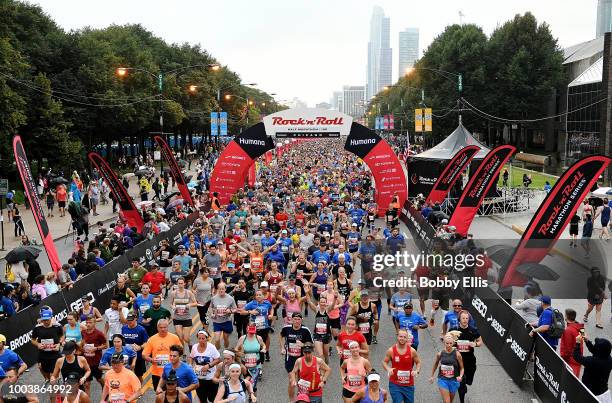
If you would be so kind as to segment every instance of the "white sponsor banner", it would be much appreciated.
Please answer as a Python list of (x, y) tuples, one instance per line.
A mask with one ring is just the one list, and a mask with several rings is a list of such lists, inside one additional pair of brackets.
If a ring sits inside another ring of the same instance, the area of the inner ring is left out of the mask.
[(301, 108), (284, 110), (264, 117), (263, 119), (267, 135), (281, 138), (286, 137), (331, 137), (348, 136), (353, 121), (352, 117), (337, 111), (313, 108)]

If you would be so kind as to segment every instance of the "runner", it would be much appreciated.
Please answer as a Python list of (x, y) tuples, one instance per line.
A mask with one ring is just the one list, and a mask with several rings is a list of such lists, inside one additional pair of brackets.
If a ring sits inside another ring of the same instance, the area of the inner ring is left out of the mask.
[(250, 315), (250, 321), (256, 328), (257, 336), (261, 338), (265, 344), (265, 352), (260, 352), (260, 362), (264, 362), (264, 354), (266, 362), (270, 360), (269, 350), (270, 346), (270, 330), (271, 332), (270, 321), (273, 315), (272, 305), (268, 300), (264, 299), (264, 293), (259, 289), (255, 294), (255, 300), (247, 303), (242, 309), (241, 313)]
[(52, 323), (53, 317), (53, 313), (51, 309), (41, 309), (40, 316), (40, 323), (34, 327), (31, 338), (31, 343), (38, 349), (38, 367), (45, 381), (49, 381), (57, 360), (60, 356), (60, 347), (64, 340), (64, 334), (61, 326), (57, 324)]
[[(285, 356), (285, 368), (288, 374), (292, 371), (296, 361), (302, 356), (302, 352), (301, 348), (304, 343), (308, 342), (312, 343), (313, 341), (311, 333), (309, 329), (302, 325), (302, 313), (295, 313), (292, 318), (292, 325), (284, 326), (279, 336), (281, 354)], [(294, 400), (294, 390), (289, 382), (288, 389), (288, 395), (290, 400)]]
[(105, 374), (104, 385), (101, 398), (101, 402), (107, 401), (114, 402), (132, 402), (138, 399), (142, 396), (141, 388), (141, 384), (138, 378), (133, 372), (128, 369), (124, 368), (124, 361), (121, 353), (115, 353), (111, 358), (112, 369)]
[(359, 391), (365, 389), (366, 385), (365, 379), (367, 374), (372, 370), (371, 365), (369, 361), (360, 355), (361, 351), (359, 343), (355, 341), (350, 341), (348, 345), (350, 353), (350, 356), (342, 362), (340, 371), (343, 382), (343, 392), (342, 394), (344, 403), (349, 403), (353, 401), (353, 396)]
[(357, 392), (353, 397), (352, 402), (369, 403), (383, 403), (388, 401), (388, 393), (384, 389), (380, 388), (380, 375), (374, 372), (373, 372), (368, 375), (367, 380), (368, 383), (365, 389)]
[[(178, 389), (178, 379), (174, 371), (170, 371), (165, 381), (166, 390), (161, 392), (160, 394), (157, 394), (155, 402), (158, 403), (190, 403), (189, 399), (185, 393)], [(200, 401), (206, 403), (206, 401)]]
[(152, 363), (152, 367), (150, 369), (153, 388), (156, 390), (163, 372), (164, 367), (169, 361), (170, 345), (181, 345), (181, 340), (175, 335), (168, 332), (168, 327), (169, 323), (167, 319), (160, 319), (157, 323), (157, 334), (151, 336), (145, 344), (142, 354), (144, 360)]
[[(131, 348), (136, 354), (136, 361), (134, 367), (134, 371), (137, 376), (142, 383), (142, 377), (146, 371), (146, 367), (145, 362), (142, 357), (142, 349), (149, 337), (144, 327), (138, 324), (136, 315), (132, 312), (130, 312), (127, 317), (127, 324), (123, 325), (121, 332), (124, 338), (127, 347)], [(149, 286), (144, 284), (143, 288)]]
[(122, 334), (115, 334), (111, 339), (111, 344), (112, 346), (103, 352), (99, 367), (103, 371), (107, 371), (112, 368), (111, 357), (116, 354), (121, 354), (124, 360), (124, 367), (131, 370), (135, 368), (137, 355), (135, 351), (132, 348), (125, 345), (125, 339)]
[(357, 342), (360, 348), (360, 353), (364, 358), (368, 358), (369, 350), (367, 341), (363, 334), (357, 331), (357, 319), (354, 317), (348, 317), (346, 323), (345, 328), (346, 329), (339, 334), (336, 346), (338, 354), (339, 354), (341, 363), (352, 355), (349, 345), (353, 341)]
[(67, 341), (64, 345), (62, 352), (63, 356), (57, 359), (53, 372), (50, 378), (50, 383), (55, 384), (61, 375), (62, 382), (66, 383), (70, 374), (78, 374), (77, 388), (82, 388), (87, 379), (91, 375), (91, 371), (86, 359), (86, 358), (76, 355), (77, 343), (73, 341)]
[(401, 313), (398, 318), (399, 324), (399, 328), (410, 332), (412, 336), (412, 340), (411, 347), (417, 350), (419, 343), (419, 333), (418, 333), (420, 329), (426, 329), (428, 326), (426, 320), (414, 312), (413, 305), (412, 303), (406, 303), (403, 308), (404, 308), (404, 312)]
[(195, 372), (191, 366), (181, 360), (181, 358), (184, 354), (182, 344), (174, 344), (169, 347), (169, 362), (164, 366), (161, 379), (156, 388), (156, 394), (159, 394), (163, 391), (166, 379), (172, 370), (175, 373), (178, 380), (178, 388), (186, 394), (190, 401), (192, 400), (192, 391), (199, 387), (199, 382)]
[(82, 332), (81, 350), (90, 368), (90, 374), (85, 384), (85, 392), (90, 396), (90, 390), (91, 382), (94, 377), (103, 388), (104, 385), (103, 378), (103, 374), (99, 367), (102, 354), (102, 351), (108, 348), (108, 341), (105, 336), (100, 330), (96, 329), (96, 319), (92, 314), (85, 320), (85, 328)]
[[(217, 392), (218, 385), (212, 381), (215, 371), (216, 365), (221, 362), (220, 355), (215, 346), (209, 342), (210, 336), (206, 330), (202, 329), (197, 334), (198, 343), (193, 345), (187, 362), (192, 366), (198, 378), (199, 382), (196, 393), (201, 403), (213, 402)], [(166, 385), (168, 385), (168, 379), (170, 379), (170, 374), (166, 380)]]
[(234, 363), (229, 366), (229, 376), (219, 384), (219, 388), (214, 403), (221, 403), (231, 402), (236, 403), (248, 403), (249, 401), (255, 403), (257, 400), (251, 384), (248, 380), (244, 380), (240, 378), (241, 374), (241, 365)]
[(457, 335), (456, 346), (461, 355), (464, 368), (464, 375), (461, 380), (459, 390), (458, 390), (461, 403), (465, 403), (465, 396), (467, 392), (467, 386), (472, 384), (476, 370), (476, 357), (474, 353), (474, 349), (482, 345), (482, 339), (478, 331), (471, 323), (471, 315), (466, 311), (461, 311), (459, 315), (459, 325), (455, 331), (451, 331), (451, 333), (458, 332)]
[(143, 316), (142, 325), (146, 329), (149, 336), (150, 337), (157, 333), (158, 326), (158, 322), (163, 319), (170, 319), (172, 315), (169, 310), (161, 306), (161, 295), (155, 295), (152, 300), (152, 306), (144, 312)]
[(9, 369), (14, 368), (17, 372), (17, 377), (24, 373), (28, 367), (26, 363), (22, 360), (20, 356), (11, 350), (5, 347), (7, 341), (4, 335), (0, 334), (0, 368), (4, 370), (5, 374)]
[(397, 343), (387, 350), (383, 363), (383, 366), (387, 372), (389, 377), (389, 392), (394, 403), (414, 403), (414, 377), (419, 374), (421, 365), (420, 358), (415, 349), (411, 347), (411, 334), (404, 329), (400, 329), (397, 334)]
[(369, 301), (369, 292), (366, 290), (362, 290), (360, 300), (358, 304), (352, 305), (349, 311), (349, 315), (355, 317), (357, 320), (357, 328), (364, 336), (369, 346), (372, 342), (377, 345), (377, 340), (373, 340), (372, 333), (373, 324), (378, 322), (377, 315), (377, 309), (375, 305)]
[(444, 403), (451, 403), (460, 386), (464, 373), (464, 368), (461, 354), (454, 348), (455, 340), (452, 334), (448, 334), (443, 337), (444, 344), (444, 348), (441, 352), (437, 352), (432, 369), (431, 376), (429, 379), (430, 383), (434, 382), (436, 369), (438, 372), (437, 383), (440, 394)]
[(253, 390), (257, 392), (257, 382), (261, 379), (262, 373), (262, 358), (267, 349), (261, 336), (257, 335), (257, 328), (255, 324), (250, 324), (247, 328), (247, 334), (240, 337), (237, 342), (235, 350), (238, 354), (242, 356), (242, 362), (248, 372), (247, 380), (248, 378), (253, 385)]
[(320, 358), (313, 356), (313, 344), (308, 342), (303, 344), (302, 350), (303, 357), (296, 361), (293, 369), (290, 373), (290, 384), (292, 388), (297, 388), (299, 394), (308, 394), (310, 403), (322, 403), (323, 387), (325, 386), (327, 379), (331, 373), (329, 366)]
[(238, 315), (234, 315), (234, 324), (236, 327), (238, 338), (246, 334), (247, 326), (249, 322), (248, 314), (244, 310), (245, 305), (254, 297), (254, 293), (252, 289), (247, 289), (247, 280), (242, 276), (238, 281), (237, 287), (232, 292), (232, 296), (237, 304)]
[(195, 296), (191, 290), (185, 288), (186, 280), (180, 277), (177, 281), (177, 289), (171, 292), (168, 301), (172, 309), (173, 315), (173, 323), (176, 335), (191, 349), (190, 341), (191, 329), (193, 324), (190, 312), (189, 311), (191, 307), (195, 307), (197, 304)]
[(213, 296), (211, 302), (214, 337), (213, 342), (219, 350), (222, 338), (226, 349), (230, 346), (229, 338), (230, 334), (233, 332), (232, 319), (233, 314), (236, 312), (237, 308), (234, 298), (226, 293), (226, 285), (223, 283), (218, 283), (216, 295)]

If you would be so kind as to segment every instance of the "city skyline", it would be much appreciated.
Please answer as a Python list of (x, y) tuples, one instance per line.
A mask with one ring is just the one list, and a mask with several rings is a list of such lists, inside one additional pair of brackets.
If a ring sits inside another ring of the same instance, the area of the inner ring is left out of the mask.
[[(288, 3), (274, 0), (265, 0), (265, 6), (244, 0), (219, 3), (184, 1), (180, 7), (169, 8), (166, 3), (158, 0), (126, 2), (111, 0), (104, 2), (77, 2), (69, 0), (33, 0), (33, 4), (38, 4), (66, 31), (86, 28), (102, 28), (114, 24), (139, 24), (170, 43), (199, 45), (222, 63), (240, 75), (244, 82), (256, 82), (261, 90), (277, 94), (276, 99), (291, 99), (298, 97), (312, 106), (322, 101), (328, 101), (332, 92), (348, 84), (365, 84), (365, 79), (369, 25), (373, 7), (379, 4), (391, 19), (390, 34), (390, 46), (394, 51), (393, 59), (397, 61), (398, 32), (406, 27), (419, 27), (421, 56), (434, 38), (442, 32), (447, 25), (461, 22), (457, 11), (462, 10), (464, 23), (477, 23), (488, 36), (498, 26), (511, 19), (518, 13), (532, 12), (540, 23), (546, 22), (562, 48), (595, 38), (598, 0), (584, 0), (580, 7), (568, 0), (562, 0), (554, 3), (517, 0), (510, 2), (491, 2), (483, 0), (462, 1), (440, 0), (434, 12), (415, 14), (412, 4), (385, 0), (365, 0), (356, 8), (352, 2), (343, 0), (328, 2), (321, 0)], [(398, 64), (394, 61), (392, 81), (396, 81)]]
[(392, 50), (390, 46), (390, 18), (385, 15), (383, 8), (377, 6), (373, 8), (372, 15), (370, 22), (370, 30), (369, 41), (367, 45), (366, 83), (366, 99), (370, 99), (385, 87), (392, 83)]

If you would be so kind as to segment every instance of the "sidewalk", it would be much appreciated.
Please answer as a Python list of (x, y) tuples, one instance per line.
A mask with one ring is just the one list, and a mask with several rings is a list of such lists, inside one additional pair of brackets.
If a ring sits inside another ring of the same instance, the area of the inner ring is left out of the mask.
[[(71, 220), (70, 215), (66, 212), (65, 217), (59, 217), (59, 211), (56, 203), (54, 207), (54, 217), (47, 218), (48, 226), (54, 240), (60, 239), (72, 233), (70, 226)], [(14, 237), (14, 223), (8, 221), (8, 215), (6, 210), (3, 210), (5, 250), (0, 251), (0, 261), (4, 258), (8, 252), (21, 244), (21, 237)], [(26, 234), (31, 240), (35, 239), (40, 246), (41, 240), (31, 209), (27, 209), (23, 206), (19, 206)], [(89, 219), (90, 227), (94, 227), (99, 220), (103, 222), (115, 219), (118, 213), (112, 213), (112, 202), (109, 198), (109, 203), (105, 205), (99, 204), (97, 210), (100, 215), (95, 216), (90, 212)], [(139, 203), (140, 199), (138, 189), (137, 178), (134, 176), (129, 179), (128, 191), (135, 203)], [(42, 201), (42, 206), (46, 217), (47, 211), (46, 204)], [(185, 175), (190, 175), (195, 174), (195, 170), (193, 169)], [(149, 192), (149, 196), (152, 197), (153, 192)], [(177, 190), (176, 187), (171, 190)]]

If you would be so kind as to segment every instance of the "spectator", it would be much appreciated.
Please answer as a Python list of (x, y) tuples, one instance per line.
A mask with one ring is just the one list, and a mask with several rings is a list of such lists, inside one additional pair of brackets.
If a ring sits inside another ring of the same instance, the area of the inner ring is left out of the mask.
[[(602, 338), (595, 338), (594, 343), (584, 336), (580, 335), (575, 341), (574, 354), (574, 359), (579, 363), (584, 366), (584, 372), (582, 378), (583, 384), (597, 397), (600, 402), (609, 403), (612, 399), (611, 393), (608, 389), (608, 382), (612, 368), (612, 356), (611, 358), (612, 345), (609, 340)], [(592, 357), (584, 357), (581, 351), (581, 341), (586, 340), (585, 344), (587, 348), (591, 353)]]
[(45, 276), (41, 274), (36, 277), (36, 278), (33, 285), (31, 290), (32, 296), (37, 295), (39, 296), (36, 298), (41, 300), (46, 298), (47, 297), (47, 293), (45, 285)]
[(552, 188), (551, 183), (550, 185), (549, 181), (545, 181), (545, 185), (544, 185), (543, 189), (546, 193), (550, 193), (550, 192)]
[(45, 277), (46, 280), (44, 284), (47, 295), (48, 296), (58, 292), (60, 290), (56, 281), (56, 277), (55, 273), (52, 271), (48, 273), (47, 273)]
[[(563, 359), (570, 367), (576, 376), (579, 378), (581, 366), (573, 357), (574, 346), (576, 342), (576, 338), (584, 331), (584, 325), (576, 322), (576, 311), (572, 309), (566, 309), (565, 312), (566, 328), (560, 340), (560, 355)], [(580, 352), (582, 355), (583, 348), (582, 343), (580, 343)]]
[(2, 291), (2, 295), (0, 299), (0, 318), (4, 318), (12, 316), (16, 313), (16, 308), (19, 309), (15, 305), (13, 299), (15, 288), (10, 284), (5, 284)]
[(62, 269), (58, 274), (58, 279), (59, 283), (62, 288), (72, 288), (73, 282), (71, 271), (75, 271), (74, 270), (69, 264), (64, 264), (62, 265)]
[(603, 302), (606, 298), (605, 293), (605, 277), (601, 275), (600, 269), (594, 266), (591, 270), (591, 277), (588, 278), (587, 283), (587, 310), (584, 315), (583, 322), (587, 323), (589, 315), (595, 307), (596, 327), (603, 330), (601, 311)]
[(548, 296), (542, 296), (540, 300), (541, 300), (542, 312), (540, 316), (536, 327), (531, 330), (529, 334), (532, 338), (535, 333), (540, 333), (544, 339), (552, 348), (556, 350), (559, 340), (559, 338), (551, 336), (549, 333), (552, 328), (554, 324), (554, 315), (553, 311), (551, 307), (551, 298)]
[(12, 213), (14, 225), (14, 236), (17, 237), (21, 236), (21, 235), (25, 234), (25, 231), (22, 219), (21, 220), (21, 215), (16, 203), (14, 203), (13, 206)]
[(593, 229), (593, 223), (590, 214), (586, 214), (583, 229), (582, 237), (581, 241), (581, 245), (585, 251), (585, 257), (588, 258), (590, 257), (590, 240), (592, 235)]
[(518, 311), (519, 315), (532, 326), (536, 326), (539, 319), (538, 314), (538, 308), (541, 307), (541, 301), (535, 297), (538, 295), (536, 288), (529, 286), (525, 286), (525, 300), (516, 304), (514, 308)]
[(31, 297), (29, 290), (26, 286), (23, 285), (18, 287), (15, 293), (15, 301), (17, 302), (19, 310), (22, 310), (32, 305), (38, 304), (40, 301)]

